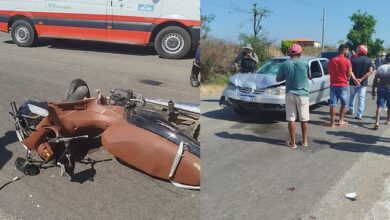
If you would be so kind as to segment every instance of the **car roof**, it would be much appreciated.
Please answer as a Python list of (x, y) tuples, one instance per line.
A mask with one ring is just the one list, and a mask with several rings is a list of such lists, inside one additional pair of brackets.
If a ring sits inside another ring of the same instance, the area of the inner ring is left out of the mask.
[[(311, 60), (323, 60), (325, 59), (326, 61), (326, 58), (317, 57), (313, 56), (302, 56), (299, 58), (306, 62), (310, 61)], [(275, 57), (270, 59), (278, 59), (287, 60), (291, 58), (288, 56), (283, 56), (279, 57)]]

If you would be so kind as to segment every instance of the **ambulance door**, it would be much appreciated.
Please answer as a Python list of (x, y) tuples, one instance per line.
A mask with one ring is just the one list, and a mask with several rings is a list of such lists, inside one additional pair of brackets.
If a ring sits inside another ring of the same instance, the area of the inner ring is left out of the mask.
[(107, 34), (107, 17), (110, 0), (46, 0), (46, 8), (48, 12), (46, 24), (48, 25), (48, 31), (50, 35), (67, 37), (68, 38), (100, 40), (106, 40)]
[(162, 6), (163, 0), (112, 0), (112, 29), (108, 31), (108, 37), (116, 40), (128, 42), (136, 44), (147, 44), (153, 28), (155, 24), (157, 19), (161, 17)]

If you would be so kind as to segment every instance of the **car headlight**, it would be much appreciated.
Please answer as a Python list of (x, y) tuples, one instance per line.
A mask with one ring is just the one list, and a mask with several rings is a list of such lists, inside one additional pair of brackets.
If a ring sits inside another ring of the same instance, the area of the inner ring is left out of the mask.
[(265, 94), (268, 95), (284, 95), (286, 94), (286, 90), (285, 87), (277, 87), (275, 88), (270, 88), (265, 90)]
[(229, 83), (227, 87), (227, 89), (235, 90), (237, 87), (237, 86), (230, 82)]

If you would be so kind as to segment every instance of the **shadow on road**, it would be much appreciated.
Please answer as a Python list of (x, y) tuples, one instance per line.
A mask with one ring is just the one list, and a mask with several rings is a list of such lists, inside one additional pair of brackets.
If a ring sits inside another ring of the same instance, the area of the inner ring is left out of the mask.
[[(73, 50), (89, 52), (97, 52), (117, 54), (131, 55), (144, 56), (154, 56), (158, 55), (153, 47), (136, 45), (124, 44), (104, 42), (90, 41), (85, 40), (63, 39), (43, 38), (39, 38), (34, 47), (47, 47), (53, 49)], [(182, 59), (191, 59), (194, 57), (194, 53), (192, 52)], [(7, 44), (14, 44), (12, 40), (2, 41)]]
[(361, 143), (340, 142), (336, 143), (332, 143), (328, 141), (318, 140), (317, 140), (313, 142), (315, 142), (321, 145), (329, 146), (332, 149), (344, 151), (359, 153), (364, 153), (368, 152), (385, 155), (386, 156), (390, 156), (390, 147), (378, 146)]
[(370, 152), (387, 156), (390, 156), (390, 147), (385, 147), (383, 144), (379, 146), (374, 144), (380, 143), (386, 143), (390, 146), (390, 138), (371, 135), (361, 134), (357, 134), (353, 132), (343, 131), (328, 131), (327, 134), (335, 136), (342, 140), (347, 141), (345, 142), (332, 143), (328, 141), (319, 140), (313, 141), (322, 145), (326, 145), (330, 146), (330, 148), (338, 150), (353, 152), (361, 153)]
[(343, 131), (328, 131), (327, 133), (328, 135), (332, 135), (340, 138), (341, 139), (358, 143), (373, 144), (375, 144), (379, 142), (388, 143), (390, 143), (390, 138), (377, 136), (364, 134), (357, 134), (353, 132)]
[(233, 110), (229, 108), (225, 108), (221, 109), (207, 112), (202, 114), (203, 118), (204, 117), (220, 120), (234, 121), (235, 122), (253, 124), (272, 124), (277, 123), (281, 121), (285, 121), (285, 115), (284, 113), (265, 111), (259, 112), (255, 112), (237, 113)]
[(94, 177), (96, 174), (95, 164), (103, 162), (111, 161), (113, 159), (98, 160), (94, 160), (90, 158), (88, 158), (78, 161), (80, 163), (91, 166), (90, 168), (74, 174), (71, 179), (71, 182), (76, 182), (82, 184), (87, 181), (91, 181), (92, 182), (94, 181)]
[(6, 146), (13, 143), (18, 141), (17, 137), (14, 131), (7, 131), (4, 135), (4, 136), (0, 138), (0, 171), (4, 166), (12, 157), (12, 152), (6, 149)]
[(252, 142), (267, 143), (273, 145), (281, 145), (285, 146), (283, 141), (276, 139), (261, 137), (253, 135), (243, 134), (236, 133), (222, 132), (218, 132), (220, 133), (215, 133), (215, 135), (221, 138), (231, 139)]

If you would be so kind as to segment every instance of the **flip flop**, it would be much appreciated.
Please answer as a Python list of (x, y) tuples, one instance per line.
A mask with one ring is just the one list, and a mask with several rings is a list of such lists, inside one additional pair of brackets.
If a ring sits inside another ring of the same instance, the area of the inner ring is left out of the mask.
[(378, 130), (379, 126), (380, 125), (375, 124), (377, 125), (374, 125), (373, 129), (376, 130)]
[(286, 143), (285, 141), (286, 146), (292, 149), (296, 149), (297, 148), (296, 144), (292, 145), (291, 146), (291, 141), (287, 141)]
[(341, 127), (347, 126), (349, 123), (347, 121), (343, 121), (345, 122), (341, 124), (339, 123), (337, 124)]
[(330, 122), (326, 122), (321, 125), (331, 128), (334, 128), (334, 124), (328, 123)]
[(303, 147), (309, 147), (308, 143), (307, 143), (304, 145), (301, 139), (299, 142), (299, 146), (300, 145)]

